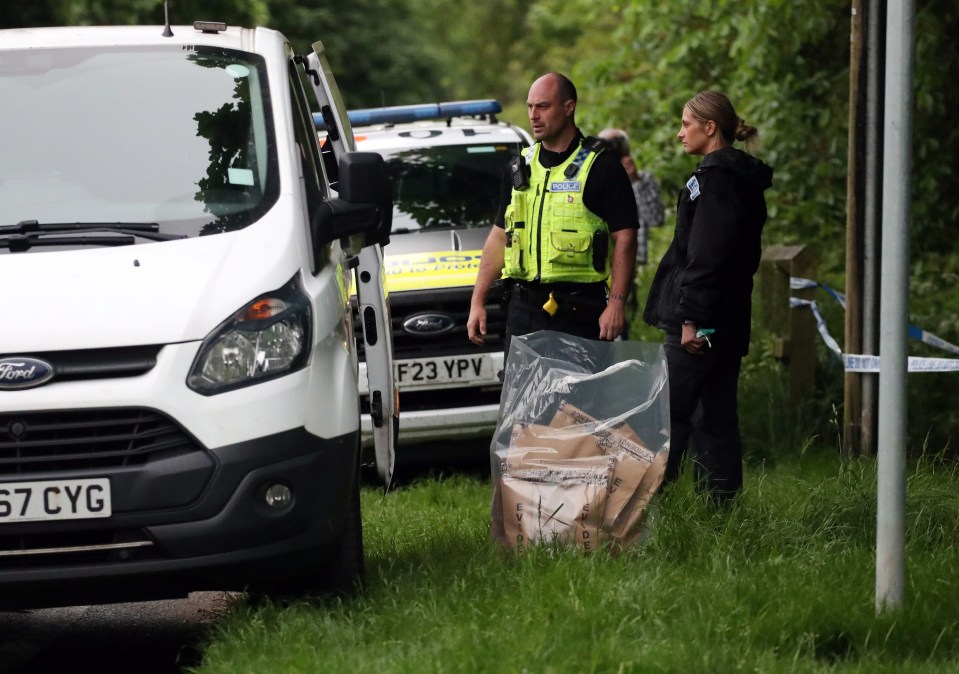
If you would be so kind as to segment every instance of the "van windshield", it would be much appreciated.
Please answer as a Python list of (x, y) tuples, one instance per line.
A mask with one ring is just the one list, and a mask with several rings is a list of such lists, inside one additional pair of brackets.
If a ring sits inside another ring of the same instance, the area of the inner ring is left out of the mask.
[(510, 160), (520, 150), (519, 145), (492, 144), (488, 145), (451, 145), (415, 148), (383, 153), (393, 190), (394, 210), (392, 232), (397, 233), (426, 228), (488, 227), (495, 217), (501, 196), (505, 171)]
[(160, 232), (171, 235), (200, 236), (239, 229), (255, 221), (276, 202), (279, 190), (269, 91), (263, 60), (257, 55), (224, 49), (173, 46), (158, 48), (83, 48), (0, 51), (0, 200), (3, 226), (29, 220), (43, 223), (158, 223)]

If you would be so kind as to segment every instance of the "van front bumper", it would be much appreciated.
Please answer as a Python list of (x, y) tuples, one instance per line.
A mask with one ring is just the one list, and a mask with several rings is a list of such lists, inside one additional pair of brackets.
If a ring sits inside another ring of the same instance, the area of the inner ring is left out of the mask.
[[(103, 519), (0, 523), (0, 606), (55, 606), (182, 596), (198, 590), (241, 590), (319, 572), (340, 544), (357, 477), (358, 439), (356, 432), (326, 439), (295, 429), (213, 449), (196, 446), (196, 450), (153, 457), (141, 465), (99, 470), (87, 469), (43, 476), (3, 475), (0, 481), (108, 476), (111, 484), (113, 515)], [(266, 505), (265, 489), (279, 482), (292, 490), (293, 502), (279, 509)]]

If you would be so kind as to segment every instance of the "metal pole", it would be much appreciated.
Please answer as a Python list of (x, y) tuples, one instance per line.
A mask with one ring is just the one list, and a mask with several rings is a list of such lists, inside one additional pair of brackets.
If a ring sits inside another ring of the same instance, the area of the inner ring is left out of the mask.
[(913, 0), (889, 0), (887, 21), (882, 234), (882, 271), (879, 397), (876, 582), (876, 610), (899, 607), (903, 598), (905, 549), (905, 525), (906, 383), (908, 359), (906, 347), (908, 312), (908, 279), (910, 188), (913, 34), (915, 15)]

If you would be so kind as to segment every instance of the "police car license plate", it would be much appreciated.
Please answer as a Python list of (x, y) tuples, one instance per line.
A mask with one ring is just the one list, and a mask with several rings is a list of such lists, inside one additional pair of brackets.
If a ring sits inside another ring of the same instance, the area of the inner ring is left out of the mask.
[(110, 483), (107, 478), (86, 479), (0, 483), (0, 523), (30, 521), (106, 518), (112, 516)]
[(395, 365), (397, 384), (401, 387), (411, 387), (432, 385), (436, 384), (498, 382), (493, 371), (492, 361), (488, 354), (478, 354), (478, 355), (426, 358), (397, 361)]

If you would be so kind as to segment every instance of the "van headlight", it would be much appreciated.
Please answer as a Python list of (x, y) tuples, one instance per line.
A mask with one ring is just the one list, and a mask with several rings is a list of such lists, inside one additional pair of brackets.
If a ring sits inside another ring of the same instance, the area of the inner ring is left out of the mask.
[(294, 278), (281, 289), (260, 296), (238, 311), (210, 334), (204, 341), (193, 363), (187, 382), (189, 388), (205, 396), (259, 383), (304, 368), (309, 358), (311, 315), (309, 300), (300, 287), (298, 280)]

